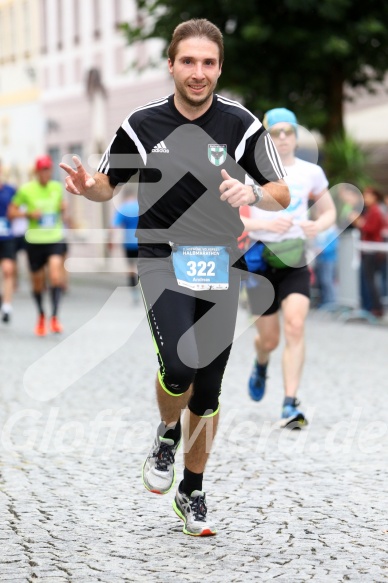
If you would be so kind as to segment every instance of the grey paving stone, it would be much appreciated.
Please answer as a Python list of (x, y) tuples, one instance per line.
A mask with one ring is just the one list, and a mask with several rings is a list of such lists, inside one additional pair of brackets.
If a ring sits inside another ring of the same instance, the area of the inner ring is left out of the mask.
[[(2, 385), (0, 393), (1, 446), (0, 451), (0, 581), (63, 583), (168, 582), (222, 581), (250, 583), (254, 581), (321, 582), (367, 581), (388, 582), (388, 537), (386, 473), (381, 462), (387, 458), (388, 428), (383, 404), (386, 399), (386, 330), (359, 324), (348, 325), (310, 313), (307, 325), (307, 358), (300, 396), (312, 423), (304, 433), (281, 432), (276, 426), (282, 401), (281, 354), (278, 350), (271, 359), (266, 398), (259, 404), (249, 400), (246, 386), (251, 364), (254, 331), (251, 327), (236, 341), (224, 380), (220, 427), (205, 475), (209, 511), (218, 527), (217, 537), (200, 540), (182, 535), (182, 523), (170, 508), (174, 492), (160, 498), (145, 491), (140, 478), (141, 465), (153, 439), (158, 416), (153, 390), (156, 362), (147, 324), (143, 319), (136, 332), (113, 352), (109, 350), (131, 319), (142, 319), (142, 308), (131, 306), (126, 288), (116, 293), (113, 306), (108, 300), (120, 278), (113, 276), (93, 285), (85, 279), (72, 286), (61, 311), (66, 333), (61, 337), (35, 338), (32, 333), (35, 315), (26, 280), (22, 280), (11, 326), (0, 326)], [(27, 392), (24, 382), (32, 368), (57, 351), (62, 355), (55, 368), (44, 365), (35, 393)], [(72, 373), (73, 383), (46, 402), (41, 396), (61, 378)], [(97, 351), (102, 357), (95, 367), (85, 373), (81, 365)], [(107, 314), (103, 331), (93, 326), (93, 319), (102, 309)], [(86, 330), (82, 350), (72, 348), (80, 331)], [(242, 329), (248, 322), (247, 314), (241, 310), (238, 325)], [(176, 474), (181, 475), (183, 464), (179, 456)]]

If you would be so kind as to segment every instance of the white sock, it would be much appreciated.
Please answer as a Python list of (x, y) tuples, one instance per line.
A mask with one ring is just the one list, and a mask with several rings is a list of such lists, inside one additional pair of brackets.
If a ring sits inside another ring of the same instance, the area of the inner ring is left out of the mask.
[(10, 314), (12, 312), (12, 308), (11, 304), (7, 303), (3, 303), (1, 307), (2, 312), (6, 314)]

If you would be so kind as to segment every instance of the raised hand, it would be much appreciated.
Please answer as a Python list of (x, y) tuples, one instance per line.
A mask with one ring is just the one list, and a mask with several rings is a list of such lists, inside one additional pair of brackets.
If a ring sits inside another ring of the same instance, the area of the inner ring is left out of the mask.
[(65, 180), (66, 190), (71, 193), (77, 195), (83, 195), (96, 184), (95, 180), (91, 175), (87, 173), (82, 164), (80, 160), (77, 156), (73, 156), (72, 158), (76, 167), (75, 171), (71, 166), (60, 162), (59, 166), (68, 173), (68, 175)]
[(221, 201), (227, 201), (232, 207), (236, 208), (251, 203), (254, 197), (251, 187), (242, 183), (238, 180), (231, 177), (225, 169), (221, 169), (221, 174), (223, 181), (220, 186), (219, 189), (221, 193)]

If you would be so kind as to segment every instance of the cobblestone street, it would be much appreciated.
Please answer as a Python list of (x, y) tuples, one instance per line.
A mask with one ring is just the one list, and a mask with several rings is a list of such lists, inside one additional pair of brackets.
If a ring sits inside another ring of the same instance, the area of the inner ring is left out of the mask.
[[(294, 432), (277, 428), (282, 398), (281, 352), (278, 348), (269, 366), (268, 392), (262, 403), (255, 403), (248, 397), (247, 384), (253, 359), (254, 329), (245, 310), (240, 308), (237, 338), (224, 379), (220, 427), (205, 475), (208, 509), (218, 529), (218, 536), (199, 539), (182, 534), (182, 524), (171, 508), (174, 490), (163, 497), (148, 493), (141, 482), (141, 465), (151, 445), (159, 421), (153, 387), (157, 363), (143, 307), (132, 303), (128, 288), (115, 286), (124, 283), (124, 276), (101, 277), (100, 286), (92, 278), (74, 279), (61, 307), (64, 335), (36, 338), (33, 334), (35, 311), (26, 280), (14, 300), (14, 317), (8, 326), (0, 322), (1, 403), (0, 408), (1, 445), (0, 454), (0, 582), (84, 583), (103, 582), (237, 582), (277, 581), (294, 582), (388, 582), (387, 391), (387, 328), (360, 323), (342, 323), (332, 316), (311, 312), (307, 325), (307, 361), (299, 397), (310, 423), (306, 431)], [(182, 451), (178, 451), (177, 476), (182, 474)]]

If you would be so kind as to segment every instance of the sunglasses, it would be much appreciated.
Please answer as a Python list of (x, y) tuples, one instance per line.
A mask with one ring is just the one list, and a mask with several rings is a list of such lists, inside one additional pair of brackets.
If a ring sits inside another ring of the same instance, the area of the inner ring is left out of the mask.
[(276, 138), (280, 137), (281, 133), (284, 133), (287, 137), (292, 135), (296, 133), (295, 132), (294, 128), (290, 127), (288, 128), (274, 129), (270, 129), (269, 132), (271, 136)]

